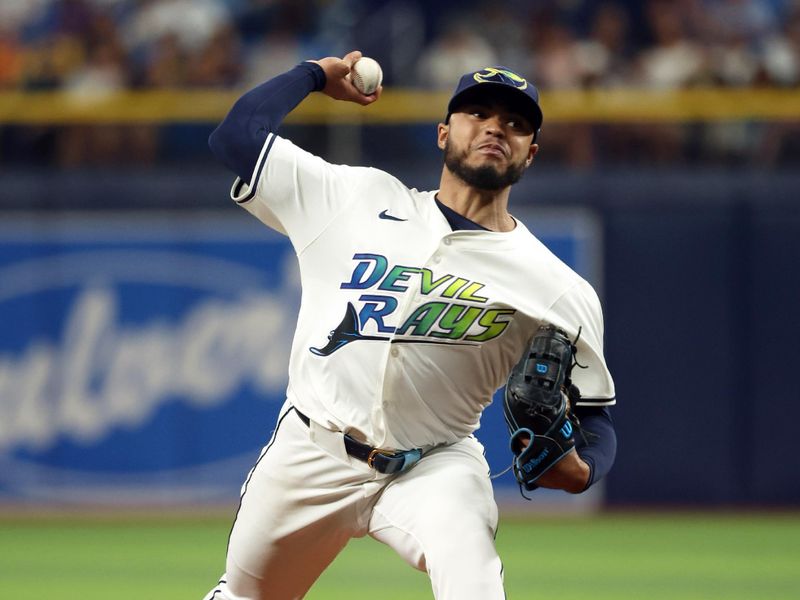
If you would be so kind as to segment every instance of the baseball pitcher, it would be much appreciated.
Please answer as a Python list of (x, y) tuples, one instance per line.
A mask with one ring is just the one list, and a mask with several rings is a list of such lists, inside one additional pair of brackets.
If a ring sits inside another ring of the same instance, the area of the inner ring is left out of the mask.
[(504, 404), (514, 456), (514, 472), (525, 493), (544, 486), (580, 493), (609, 472), (617, 443), (607, 407), (615, 402), (614, 385), (603, 356), (603, 326), (600, 302), (591, 286), (557, 258), (509, 212), (509, 191), (534, 161), (543, 117), (535, 85), (506, 67), (483, 67), (460, 78), (435, 138), (444, 158), (439, 190), (411, 190), (390, 174), (373, 168), (330, 164), (277, 134), (282, 119), (308, 95), (318, 91), (338, 100), (368, 105), (379, 100), (382, 88), (367, 96), (358, 91), (348, 76), (360, 51), (304, 63), (243, 95), (209, 139), (213, 154), (236, 174), (231, 198), (267, 226), (287, 235), (296, 253), (302, 281), (302, 299), (290, 358), (288, 390), (273, 434), (246, 479), (228, 545), (225, 573), (206, 600), (299, 600), (350, 539), (367, 535), (391, 547), (410, 565), (428, 573), (436, 600), (503, 600), (503, 567), (494, 545), (498, 515), (483, 449), (473, 434), (496, 390), (508, 383)]

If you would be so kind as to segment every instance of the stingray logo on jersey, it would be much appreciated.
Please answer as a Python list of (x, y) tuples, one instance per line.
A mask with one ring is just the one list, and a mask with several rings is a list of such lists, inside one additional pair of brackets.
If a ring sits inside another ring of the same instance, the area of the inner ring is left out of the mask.
[[(390, 264), (385, 256), (374, 254), (355, 254), (353, 259), (357, 261), (349, 280), (342, 283), (339, 289), (369, 291), (358, 298), (360, 310), (351, 302), (347, 303), (345, 314), (341, 322), (328, 336), (328, 342), (322, 347), (311, 347), (309, 351), (319, 356), (327, 356), (349, 343), (362, 340), (389, 341), (393, 343), (431, 343), (475, 345), (494, 339), (505, 331), (516, 310), (491, 306), (488, 297), (479, 295), (485, 284), (450, 274), (437, 274), (428, 268)], [(432, 299), (414, 307), (410, 314), (399, 322), (397, 311), (399, 304), (398, 296), (416, 290)], [(368, 328), (376, 333), (364, 333)]]

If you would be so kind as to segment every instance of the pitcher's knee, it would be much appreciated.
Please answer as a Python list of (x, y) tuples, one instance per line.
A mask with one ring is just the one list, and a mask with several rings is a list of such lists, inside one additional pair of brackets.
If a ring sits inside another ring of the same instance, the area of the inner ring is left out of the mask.
[(462, 546), (457, 544), (449, 545), (445, 544), (430, 552), (426, 552), (426, 557), (430, 579), (436, 600), (503, 600), (505, 596), (503, 585), (503, 565), (492, 544), (491, 548), (479, 547), (474, 544)]
[(452, 535), (424, 545), (425, 560), (429, 572), (435, 571), (446, 571), (448, 576), (457, 577), (468, 580), (496, 577), (500, 570), (500, 560), (497, 554), (492, 533), (487, 527), (469, 532), (459, 532)]

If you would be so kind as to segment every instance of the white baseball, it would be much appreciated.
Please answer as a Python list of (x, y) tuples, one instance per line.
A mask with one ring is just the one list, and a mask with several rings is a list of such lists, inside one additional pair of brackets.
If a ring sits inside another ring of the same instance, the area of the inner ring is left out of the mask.
[(363, 57), (354, 63), (350, 74), (351, 80), (358, 91), (365, 95), (373, 94), (382, 83), (382, 70), (378, 62), (371, 58), (367, 57)]

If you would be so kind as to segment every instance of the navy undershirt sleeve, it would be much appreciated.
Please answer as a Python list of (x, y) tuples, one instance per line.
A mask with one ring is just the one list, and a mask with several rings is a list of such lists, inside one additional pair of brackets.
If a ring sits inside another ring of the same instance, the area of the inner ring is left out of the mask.
[(616, 456), (617, 442), (616, 434), (608, 406), (594, 407), (580, 406), (575, 408), (575, 414), (580, 421), (583, 434), (577, 433), (576, 438), (576, 450), (581, 459), (585, 461), (590, 467), (590, 475), (587, 488), (607, 475), (613, 464)]
[(304, 62), (287, 72), (275, 77), (244, 94), (234, 105), (223, 121), (212, 133), (209, 138), (209, 146), (215, 157), (245, 181), (249, 181), (268, 133), (276, 131), (287, 114), (312, 92), (321, 90), (325, 87), (326, 79), (324, 71), (317, 63)]

